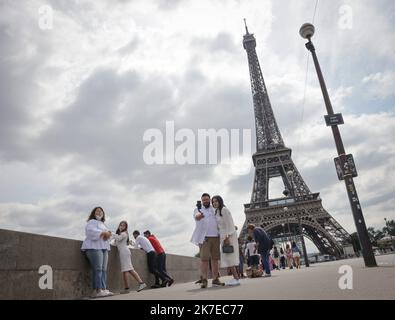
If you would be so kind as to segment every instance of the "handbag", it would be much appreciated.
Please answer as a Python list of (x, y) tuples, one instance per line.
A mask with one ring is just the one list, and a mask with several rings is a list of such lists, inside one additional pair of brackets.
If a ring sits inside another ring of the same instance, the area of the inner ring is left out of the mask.
[(234, 252), (234, 248), (233, 245), (225, 245), (225, 243), (222, 247), (223, 254), (224, 253), (232, 253)]

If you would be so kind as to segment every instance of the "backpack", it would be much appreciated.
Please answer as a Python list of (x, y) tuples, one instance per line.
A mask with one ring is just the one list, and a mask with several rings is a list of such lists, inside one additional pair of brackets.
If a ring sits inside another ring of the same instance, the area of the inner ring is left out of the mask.
[(251, 266), (253, 267), (249, 267), (246, 269), (246, 273), (248, 278), (252, 278), (261, 277), (263, 275), (263, 271), (262, 266)]

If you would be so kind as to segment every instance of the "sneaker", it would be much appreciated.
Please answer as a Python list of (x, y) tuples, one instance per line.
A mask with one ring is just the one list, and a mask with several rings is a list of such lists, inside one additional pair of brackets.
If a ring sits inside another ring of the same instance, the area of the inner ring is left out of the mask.
[(170, 279), (168, 283), (169, 288), (174, 282), (174, 279)]
[(223, 286), (226, 284), (222, 282), (218, 279), (220, 278), (215, 278), (217, 279), (212, 280), (212, 285), (215, 286)]
[(158, 284), (155, 284), (151, 286), (151, 289), (154, 289), (162, 287)]
[(98, 293), (96, 290), (93, 290), (92, 294), (89, 296), (92, 298), (96, 298)]
[(208, 284), (208, 283), (207, 279), (202, 279), (201, 282), (201, 288), (207, 288)]
[(139, 292), (148, 286), (144, 283), (143, 283), (139, 284), (139, 285), (137, 289), (137, 292)]
[(202, 282), (202, 278), (201, 278), (194, 283), (196, 284), (201, 284)]
[(160, 287), (167, 287), (168, 283), (169, 285), (169, 280), (165, 280), (161, 283)]
[(126, 294), (130, 293), (130, 292), (129, 288), (125, 288), (125, 289), (120, 291), (120, 294)]
[(96, 296), (97, 298), (109, 296), (105, 290), (100, 290), (97, 294)]
[(240, 281), (236, 279), (232, 278), (234, 279), (231, 279), (230, 281), (226, 283), (228, 286), (235, 286), (240, 285)]
[(265, 274), (264, 277), (271, 277), (271, 274)]
[(113, 296), (114, 294), (110, 291), (107, 289), (103, 290), (102, 291), (108, 296)]

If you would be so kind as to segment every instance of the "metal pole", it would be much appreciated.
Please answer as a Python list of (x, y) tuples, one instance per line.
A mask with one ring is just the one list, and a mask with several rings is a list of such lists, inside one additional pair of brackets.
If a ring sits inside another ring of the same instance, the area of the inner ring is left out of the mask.
[[(303, 252), (304, 256), (305, 264), (306, 267), (309, 267), (309, 262), (306, 249), (305, 243), (303, 235), (301, 221), (300, 212), (298, 211), (297, 210), (298, 218), (299, 234)], [(292, 191), (292, 195), (295, 201), (295, 192), (293, 178), (291, 173), (290, 178), (290, 182)]]
[[(374, 255), (366, 226), (361, 207), (352, 175), (348, 174), (349, 175), (344, 175), (344, 179), (349, 200), (353, 216), (362, 250), (365, 266), (370, 267), (376, 267), (377, 265), (376, 260)], [(325, 103), (328, 115), (333, 115), (334, 113), (329, 96), (314, 47), (310, 37), (308, 37), (308, 42), (305, 44), (307, 49), (311, 52)], [(342, 165), (345, 163), (346, 158), (346, 154), (339, 129), (337, 125), (331, 126), (339, 158)]]
[(309, 267), (309, 262), (307, 253), (304, 239), (303, 234), (301, 222), (300, 213), (298, 213), (299, 227), (300, 233), (300, 237), (302, 245), (302, 249), (304, 254), (305, 266), (308, 267)]

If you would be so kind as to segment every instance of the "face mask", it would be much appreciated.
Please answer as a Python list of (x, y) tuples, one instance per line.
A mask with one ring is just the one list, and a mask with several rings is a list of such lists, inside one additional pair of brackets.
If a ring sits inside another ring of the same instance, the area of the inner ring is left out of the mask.
[(96, 220), (97, 220), (101, 221), (103, 217), (103, 215), (95, 215)]

